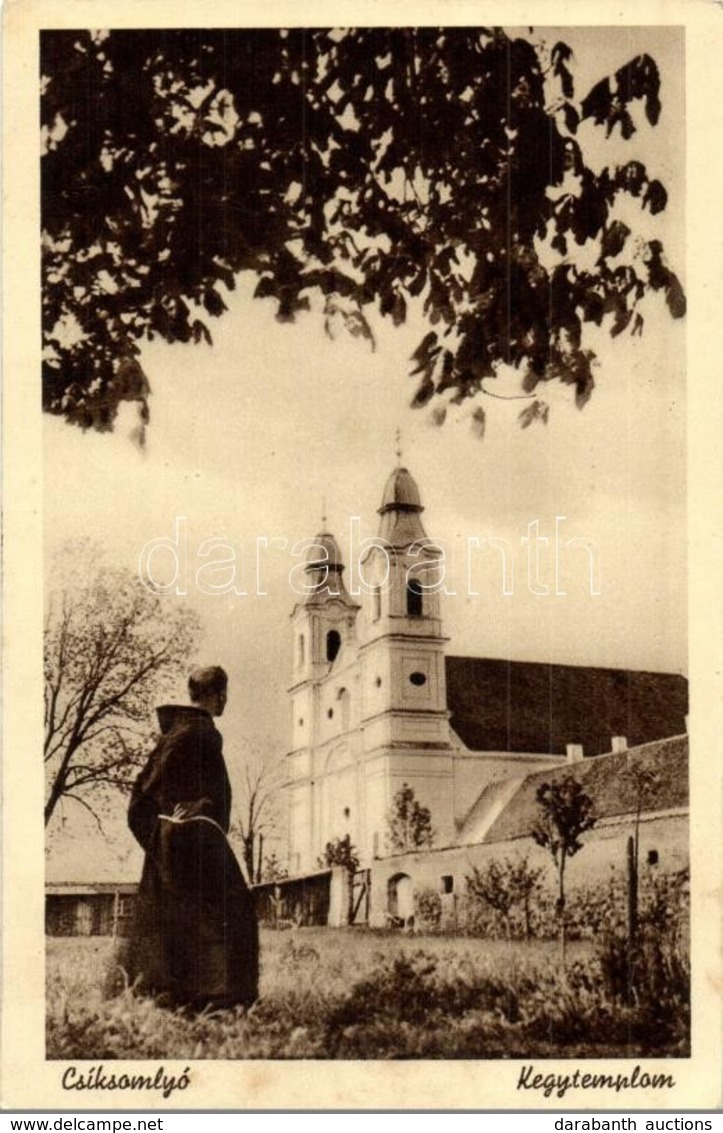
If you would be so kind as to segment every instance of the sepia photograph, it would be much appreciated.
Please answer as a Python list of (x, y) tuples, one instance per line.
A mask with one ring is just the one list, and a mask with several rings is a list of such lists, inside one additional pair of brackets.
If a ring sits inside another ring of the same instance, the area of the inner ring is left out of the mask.
[[(36, 508), (27, 509), (43, 546), (30, 598), (43, 639), (26, 711), (43, 729), (41, 832), (38, 760), (30, 805), (43, 863), (31, 883), (37, 986), (35, 1052), (67, 1105), (250, 1105), (239, 1078), (263, 1062), (276, 1102), (312, 1105), (303, 1070), (325, 1060), (383, 1074), (383, 1096), (414, 1106), (413, 1066), (481, 1067), (470, 1104), (501, 1105), (494, 1077), (505, 1073), (506, 1105), (673, 1106), (701, 1051), (692, 1038), (710, 1015), (694, 988), (712, 975), (697, 947), (696, 891), (719, 889), (718, 828), (711, 832), (710, 877), (690, 867), (705, 810), (691, 810), (692, 768), (708, 763), (708, 794), (720, 793), (720, 754), (695, 743), (707, 706), (691, 683), (691, 548), (697, 537), (689, 468), (706, 435), (690, 429), (688, 28), (673, 23), (559, 24), (554, 6), (533, 26), (482, 25), (483, 11), (437, 5), (433, 18), (338, 21), (249, 26), (162, 26), (152, 20), (46, 20), (35, 31), (35, 136), (25, 139), (37, 165), (35, 363)], [(222, 1104), (204, 1076), (210, 1062), (234, 1084)], [(710, 1104), (712, 1078), (703, 1076), (699, 1104)]]

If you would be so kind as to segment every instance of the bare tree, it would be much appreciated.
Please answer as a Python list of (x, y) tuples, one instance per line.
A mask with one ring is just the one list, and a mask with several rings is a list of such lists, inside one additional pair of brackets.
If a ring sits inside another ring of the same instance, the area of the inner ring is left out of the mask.
[(263, 842), (278, 829), (280, 796), (282, 783), (282, 763), (278, 761), (264, 761), (260, 755), (252, 752), (246, 759), (239, 802), (235, 809), (235, 818), (231, 826), (231, 835), (239, 837), (242, 844), (243, 859), (251, 882), (260, 881), (263, 858)]
[(153, 731), (152, 708), (165, 685), (176, 680), (186, 667), (198, 633), (198, 622), (194, 614), (147, 590), (133, 573), (107, 567), (98, 558), (98, 548), (86, 543), (67, 547), (61, 558), (59, 575), (65, 570), (67, 581), (49, 595), (45, 624), (44, 675), (45, 707), (44, 757), (46, 773), (45, 825), (49, 823), (61, 799), (72, 799), (91, 813), (100, 827), (99, 808), (112, 790), (129, 788), (132, 772), (146, 754)]

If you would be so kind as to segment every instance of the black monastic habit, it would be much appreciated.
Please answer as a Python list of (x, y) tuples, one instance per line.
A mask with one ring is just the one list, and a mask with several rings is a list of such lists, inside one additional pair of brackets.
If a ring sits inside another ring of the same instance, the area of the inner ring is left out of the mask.
[(132, 935), (127, 944), (124, 966), (131, 983), (171, 1004), (195, 1007), (252, 1004), (258, 993), (258, 932), (253, 897), (226, 837), (229, 828), (231, 791), (222, 751), (222, 738), (208, 713), (196, 707), (167, 706), (158, 710), (162, 737), (134, 785), (128, 815), (129, 827), (146, 853)]

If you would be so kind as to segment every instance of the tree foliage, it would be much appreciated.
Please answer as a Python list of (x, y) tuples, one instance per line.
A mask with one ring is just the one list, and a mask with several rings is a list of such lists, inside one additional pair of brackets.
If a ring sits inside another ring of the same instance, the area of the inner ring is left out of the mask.
[(283, 864), (277, 856), (276, 851), (272, 851), (271, 854), (265, 856), (262, 867), (261, 874), (261, 881), (265, 883), (274, 882), (279, 882), (287, 879), (289, 875), (288, 870)]
[(414, 790), (405, 782), (395, 794), (392, 805), (387, 816), (387, 846), (391, 853), (403, 853), (413, 850), (432, 847), (435, 835), (432, 825), (431, 813), (428, 808), (421, 806), (415, 796)]
[(324, 854), (318, 859), (318, 863), (321, 868), (328, 868), (334, 866), (341, 866), (352, 876), (359, 868), (359, 858), (356, 850), (348, 833), (342, 837), (338, 837), (326, 843)]
[(326, 843), (323, 856), (318, 859), (318, 865), (322, 868), (329, 868), (335, 866), (343, 867), (347, 874), (347, 896), (346, 923), (352, 924), (354, 920), (354, 892), (352, 882), (353, 878), (359, 867), (360, 861), (356, 848), (352, 843), (350, 834), (346, 833), (343, 837), (337, 837)]
[(108, 568), (94, 558), (99, 548), (86, 547), (69, 549), (64, 557), (70, 580), (50, 594), (45, 624), (44, 659), (45, 713), (44, 755), (46, 774), (45, 822), (47, 826), (61, 800), (73, 800), (88, 809), (100, 823), (98, 812), (114, 789), (128, 790), (135, 770), (146, 758), (154, 730), (153, 707), (162, 690), (183, 675), (198, 634), (196, 617), (145, 589), (137, 577), (128, 572)]
[(483, 867), (473, 867), (472, 872), (466, 878), (468, 892), (475, 898), (484, 902), (498, 913), (502, 919), (506, 934), (510, 936), (510, 914), (515, 906), (521, 905), (524, 915), (525, 933), (528, 938), (531, 934), (530, 904), (535, 891), (540, 888), (540, 880), (544, 872), (543, 868), (530, 866), (527, 856), (518, 856), (513, 858), (493, 859)]
[(561, 779), (539, 785), (536, 794), (538, 814), (532, 834), (536, 843), (548, 850), (559, 872), (563, 873), (567, 858), (574, 856), (582, 847), (581, 835), (595, 825), (595, 819), (592, 814), (593, 804), (580, 783), (574, 776), (568, 775)]
[(565, 868), (567, 860), (582, 850), (581, 835), (592, 828), (595, 824), (592, 799), (587, 795), (579, 781), (571, 774), (561, 779), (540, 784), (535, 795), (539, 811), (531, 834), (536, 843), (549, 851), (558, 873), (558, 887), (557, 910), (560, 926), (560, 934), (563, 965), (565, 957)]
[[(545, 419), (545, 403), (533, 396), (539, 385), (557, 378), (573, 386), (580, 407), (592, 394), (594, 357), (583, 340), (584, 323), (604, 324), (613, 335), (643, 329), (642, 299), (649, 290), (662, 292), (675, 318), (686, 309), (680, 283), (666, 265), (661, 242), (638, 237), (617, 213), (624, 198), (655, 214), (666, 208), (667, 190), (635, 159), (595, 171), (586, 161), (582, 127), (631, 140), (643, 111), (651, 127), (660, 117), (660, 79), (654, 59), (643, 53), (586, 93), (576, 93), (571, 49), (561, 41), (551, 47), (492, 28), (45, 31), (42, 40), (43, 408), (88, 428), (111, 429), (120, 401), (136, 401), (146, 420), (148, 383), (138, 358), (144, 340), (211, 343), (210, 321), (223, 313), (238, 272), (255, 273), (257, 296), (274, 300), (279, 321), (288, 321), (320, 299), (327, 331), (340, 324), (374, 342), (366, 315), (372, 308), (401, 325), (412, 303), (421, 303), (430, 326), (413, 355), (417, 407), (441, 394), (458, 402), (489, 388), (503, 363), (515, 367), (530, 401), (522, 424)], [(579, 255), (592, 241), (596, 255)]]

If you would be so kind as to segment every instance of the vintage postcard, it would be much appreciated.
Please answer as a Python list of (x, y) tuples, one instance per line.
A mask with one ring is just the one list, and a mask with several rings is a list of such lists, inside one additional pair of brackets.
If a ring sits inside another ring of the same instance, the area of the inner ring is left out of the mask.
[(4, 11), (4, 614), (2, 1106), (17, 1109), (697, 1109), (721, 1105), (721, 460), (720, 329), (721, 5), (628, 3), (605, 14), (584, 3), (403, 3), (227, 4), (14, 0)]

